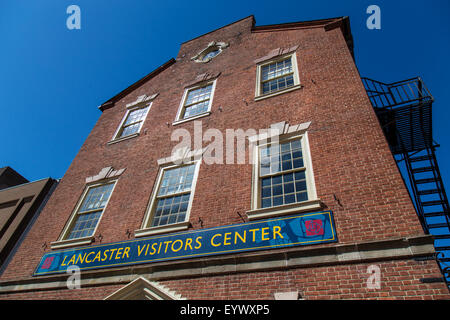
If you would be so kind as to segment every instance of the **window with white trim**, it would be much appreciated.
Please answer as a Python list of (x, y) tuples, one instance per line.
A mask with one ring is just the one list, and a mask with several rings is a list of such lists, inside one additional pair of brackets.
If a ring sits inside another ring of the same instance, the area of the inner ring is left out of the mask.
[(145, 219), (141, 230), (136, 230), (136, 236), (152, 234), (186, 229), (189, 222), (189, 215), (192, 202), (196, 179), (198, 173), (200, 161), (196, 161), (186, 164), (169, 166), (161, 168), (156, 186), (153, 192)]
[(294, 89), (299, 87), (299, 80), (296, 56), (295, 52), (290, 54), (275, 58), (257, 65), (257, 75), (256, 98), (261, 97), (270, 96)]
[(139, 133), (151, 105), (145, 105), (147, 106), (132, 109), (128, 110), (121, 124), (119, 129), (116, 133), (114, 139), (119, 139), (127, 137)]
[(185, 90), (182, 101), (177, 116), (176, 121), (181, 121), (186, 120), (193, 119), (210, 114), (213, 97), (216, 82), (215, 80), (209, 82), (198, 85), (194, 87), (188, 88)]
[(81, 198), (81, 200), (69, 222), (68, 226), (63, 235), (62, 240), (69, 240), (89, 237), (93, 236), (94, 232), (110, 198), (113, 189), (115, 184), (115, 180), (114, 182), (93, 185), (87, 187)]
[(296, 139), (277, 144), (260, 147), (259, 175), (259, 179), (261, 194), (259, 207), (264, 208), (305, 201), (308, 200), (306, 177), (305, 173), (306, 169), (303, 157), (301, 143), (301, 139)]
[(157, 193), (155, 203), (155, 211), (152, 219), (151, 226), (160, 226), (180, 222), (184, 222), (186, 215), (191, 193), (191, 189), (195, 168), (195, 164), (164, 170), (161, 180), (161, 184)]
[(252, 195), (252, 209), (246, 212), (250, 220), (255, 219), (272, 217), (292, 213), (306, 211), (321, 208), (321, 201), (317, 198), (307, 136), (307, 132), (293, 132), (293, 133), (281, 135), (274, 141), (267, 141), (267, 138), (256, 142), (257, 144), (254, 149), (254, 163)]

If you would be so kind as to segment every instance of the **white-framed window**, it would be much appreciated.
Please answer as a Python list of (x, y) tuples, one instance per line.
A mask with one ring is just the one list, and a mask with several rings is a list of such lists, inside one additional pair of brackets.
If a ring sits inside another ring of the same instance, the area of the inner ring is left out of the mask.
[(185, 89), (174, 124), (183, 122), (199, 118), (210, 114), (213, 100), (214, 92), (217, 80), (213, 80), (199, 84), (195, 86)]
[(113, 137), (112, 141), (118, 140), (122, 140), (128, 138), (133, 137), (138, 135), (147, 116), (149, 110), (151, 106), (151, 103), (140, 106), (128, 109)]
[(58, 241), (52, 244), (52, 248), (62, 247), (76, 245), (86, 244), (91, 242), (102, 215), (105, 210), (116, 183), (117, 180), (88, 185), (85, 189)]
[(259, 207), (265, 208), (305, 201), (308, 200), (306, 177), (306, 170), (301, 143), (301, 137), (278, 143), (280, 144), (259, 146), (259, 170), (260, 200)]
[(141, 236), (182, 230), (187, 229), (189, 224), (189, 217), (194, 195), (195, 187), (199, 169), (200, 161), (196, 160), (180, 165), (172, 165), (161, 167), (158, 175), (157, 182), (153, 191), (141, 229), (135, 232), (135, 236)]
[(246, 213), (250, 219), (264, 218), (317, 209), (321, 207), (320, 201), (317, 197), (307, 135), (307, 132), (279, 136), (279, 140), (275, 142), (262, 142), (254, 147), (254, 153), (252, 199), (252, 209)]
[(256, 100), (276, 95), (299, 88), (300, 84), (298, 72), (296, 53), (294, 52), (289, 54), (277, 57), (257, 64), (257, 78), (255, 94), (255, 98)]
[(129, 111), (125, 120), (121, 127), (121, 130), (119, 131), (118, 138), (125, 137), (139, 132), (145, 119), (149, 109), (149, 106), (146, 106), (146, 107), (134, 109), (135, 110), (129, 110)]

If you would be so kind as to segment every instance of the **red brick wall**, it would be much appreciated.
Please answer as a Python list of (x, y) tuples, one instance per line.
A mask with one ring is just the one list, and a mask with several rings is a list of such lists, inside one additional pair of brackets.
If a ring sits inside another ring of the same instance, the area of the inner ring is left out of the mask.
[[(399, 300), (408, 299), (420, 300), (425, 299), (450, 299), (450, 295), (447, 289), (440, 283), (422, 283), (418, 281), (423, 277), (439, 277), (440, 273), (434, 261), (398, 261), (384, 262), (375, 264), (380, 268), (380, 289), (367, 289), (367, 280), (369, 276), (367, 272), (369, 264), (342, 265), (316, 268), (294, 269), (286, 271), (258, 272), (229, 275), (202, 277), (167, 281), (160, 281), (164, 286), (188, 299), (203, 300), (239, 300), (246, 299), (257, 300), (261, 299), (268, 300), (274, 299), (274, 293), (281, 292), (299, 291), (302, 299), (394, 299)], [(124, 285), (108, 285), (99, 287), (83, 287), (79, 289), (67, 290), (48, 290), (35, 293), (22, 293), (2, 295), (1, 299), (66, 299), (103, 299)]]
[[(370, 274), (366, 271), (370, 264), (347, 265), (268, 272), (258, 272), (224, 276), (207, 277), (181, 281), (161, 281), (162, 284), (189, 299), (199, 299), (203, 300), (214, 299), (264, 299), (269, 300), (274, 298), (274, 293), (281, 292), (299, 291), (302, 299), (383, 299), (387, 298), (396, 299), (449, 299), (450, 295), (448, 291), (441, 283), (427, 284), (420, 283), (419, 279), (424, 276), (431, 277), (437, 277), (441, 275), (434, 261), (393, 261), (376, 264), (380, 269), (380, 289), (367, 289), (367, 280)], [(214, 292), (213, 297), (210, 292)]]
[[(49, 250), (50, 242), (57, 240), (85, 187), (85, 178), (97, 174), (103, 167), (126, 168), (119, 180), (95, 235), (102, 235), (102, 244), (128, 239), (127, 230), (133, 231), (140, 228), (158, 171), (157, 159), (169, 156), (173, 147), (179, 142), (170, 142), (171, 132), (178, 127), (193, 131), (193, 121), (172, 127), (183, 93), (183, 87), (200, 74), (222, 72), (217, 81), (211, 115), (202, 119), (204, 133), (209, 128), (216, 128), (225, 133), (225, 129), (262, 129), (282, 120), (294, 124), (313, 121), (308, 132), (317, 193), (328, 209), (333, 210), (340, 244), (346, 243), (423, 234), (412, 204), (361, 82), (358, 71), (339, 28), (328, 31), (321, 27), (285, 31), (251, 32), (252, 19), (248, 18), (183, 44), (177, 57), (176, 63), (116, 103), (114, 107), (104, 111), (25, 240), (0, 280), (29, 278), (43, 254)], [(252, 168), (251, 164), (239, 165), (207, 165), (203, 163), (200, 168), (190, 219), (194, 229), (200, 227), (197, 221), (200, 216), (205, 228), (242, 222), (238, 214), (250, 209)], [(256, 67), (254, 60), (264, 56), (273, 49), (292, 47), (298, 44), (297, 55), (300, 81), (304, 88), (260, 101), (254, 102)], [(107, 146), (125, 113), (127, 104), (144, 94), (150, 95), (159, 92), (158, 96), (153, 103), (139, 137)], [(294, 283), (305, 285), (307, 297), (345, 296), (344, 291), (323, 292), (317, 288), (317, 295), (307, 286), (316, 269), (301, 270), (287, 272)], [(223, 41), (231, 43), (227, 49), (207, 64), (194, 64), (190, 59), (211, 41)], [(259, 274), (229, 276), (234, 279), (265, 275)], [(210, 282), (225, 281), (226, 277), (212, 277)], [(335, 270), (345, 270), (351, 266), (339, 266)], [(235, 292), (232, 297), (243, 296), (251, 292), (243, 294)], [(223, 284), (227, 289), (231, 294), (232, 286)], [(184, 294), (192, 298), (192, 293), (182, 290)], [(411, 285), (411, 293), (418, 285)], [(44, 294), (50, 298), (51, 291)]]

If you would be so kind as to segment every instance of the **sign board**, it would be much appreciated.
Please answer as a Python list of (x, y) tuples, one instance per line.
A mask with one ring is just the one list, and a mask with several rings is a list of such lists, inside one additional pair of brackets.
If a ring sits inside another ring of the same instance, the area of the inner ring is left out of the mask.
[(64, 273), (70, 266), (75, 265), (84, 270), (141, 264), (179, 259), (185, 259), (205, 256), (244, 252), (296, 246), (301, 246), (321, 243), (336, 242), (337, 238), (333, 218), (331, 211), (295, 215), (264, 220), (185, 232), (181, 232), (130, 240), (126, 241), (48, 252), (42, 258), (33, 275), (42, 275)]

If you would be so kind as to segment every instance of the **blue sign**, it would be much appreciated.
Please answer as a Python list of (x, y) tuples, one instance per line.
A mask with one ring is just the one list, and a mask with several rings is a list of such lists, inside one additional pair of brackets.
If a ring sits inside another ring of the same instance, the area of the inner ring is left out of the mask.
[(309, 245), (321, 243), (336, 242), (337, 238), (331, 211), (326, 211), (264, 220), (198, 230), (187, 232), (182, 232), (112, 243), (46, 253), (42, 258), (33, 275), (42, 275), (66, 272), (67, 268), (74, 265), (84, 270), (150, 263), (178, 259), (183, 259), (248, 251), (265, 250), (275, 248)]

